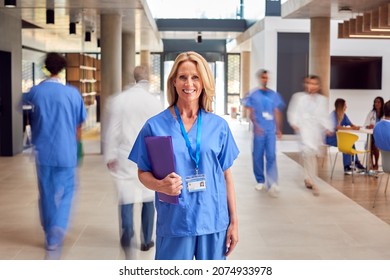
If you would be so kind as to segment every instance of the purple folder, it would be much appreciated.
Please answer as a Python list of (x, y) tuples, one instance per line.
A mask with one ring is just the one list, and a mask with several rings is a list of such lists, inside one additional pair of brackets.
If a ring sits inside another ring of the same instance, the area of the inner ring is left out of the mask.
[[(148, 154), (148, 157), (151, 164), (152, 170), (153, 175), (158, 179), (162, 179), (166, 177), (170, 173), (175, 171), (175, 163), (171, 136), (149, 136), (144, 138)], [(165, 202), (173, 204), (178, 204), (178, 196), (172, 196), (162, 193), (158, 192), (157, 194), (159, 200)]]

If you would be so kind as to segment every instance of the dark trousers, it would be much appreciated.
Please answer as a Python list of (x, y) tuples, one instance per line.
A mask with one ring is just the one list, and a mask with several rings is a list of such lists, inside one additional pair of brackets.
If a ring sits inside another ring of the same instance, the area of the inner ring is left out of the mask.
[[(120, 211), (122, 232), (121, 241), (121, 246), (125, 248), (130, 246), (131, 239), (134, 235), (134, 227), (133, 208), (134, 204), (125, 204), (120, 206)], [(152, 239), (153, 228), (154, 222), (154, 202), (142, 202), (141, 222), (141, 226), (142, 232), (141, 240), (142, 244), (149, 244)]]

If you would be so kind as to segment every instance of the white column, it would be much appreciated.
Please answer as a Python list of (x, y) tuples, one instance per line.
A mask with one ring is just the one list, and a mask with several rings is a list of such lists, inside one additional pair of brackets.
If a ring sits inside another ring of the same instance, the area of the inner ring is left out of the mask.
[(311, 18), (310, 43), (309, 73), (314, 74), (320, 76), (322, 84), (322, 91), (325, 96), (329, 96), (330, 78), (330, 18)]
[(101, 131), (104, 135), (104, 128), (106, 117), (105, 115), (106, 103), (107, 98), (111, 95), (121, 92), (122, 88), (122, 67), (121, 63), (122, 59), (122, 16), (118, 14), (102, 14), (101, 17), (101, 90), (100, 98), (101, 118)]
[(127, 86), (134, 83), (135, 81), (133, 76), (133, 72), (135, 65), (135, 37), (133, 33), (123, 33), (122, 36), (122, 89), (123, 89)]
[(150, 51), (146, 50), (141, 50), (140, 55), (140, 64), (148, 67), (149, 71), (150, 69), (150, 63), (151, 65), (150, 56)]
[[(242, 52), (241, 53), (241, 90), (240, 97), (241, 99), (245, 98), (248, 93), (250, 89), (250, 81), (251, 77), (246, 73), (251, 73), (250, 71), (251, 67), (250, 60), (250, 52), (248, 51), (244, 51)], [(246, 119), (247, 115), (246, 109), (242, 105), (241, 109), (242, 109), (241, 115), (242, 113), (242, 119)]]

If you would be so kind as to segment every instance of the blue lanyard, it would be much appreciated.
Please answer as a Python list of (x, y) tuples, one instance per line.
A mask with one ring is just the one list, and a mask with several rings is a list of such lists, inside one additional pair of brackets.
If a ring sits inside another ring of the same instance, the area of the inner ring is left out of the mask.
[(176, 105), (174, 105), (174, 109), (182, 132), (182, 134), (185, 140), (188, 151), (192, 160), (194, 161), (195, 165), (196, 174), (198, 174), (199, 163), (200, 155), (200, 149), (201, 129), (201, 120), (202, 118), (201, 111), (200, 107), (198, 111), (197, 128), (196, 148), (196, 152), (194, 157), (193, 152), (188, 136)]

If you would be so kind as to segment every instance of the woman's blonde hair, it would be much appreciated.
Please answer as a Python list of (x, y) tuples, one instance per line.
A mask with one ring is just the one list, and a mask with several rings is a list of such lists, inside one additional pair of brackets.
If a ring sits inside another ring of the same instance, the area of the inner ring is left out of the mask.
[(198, 72), (203, 83), (203, 87), (202, 92), (199, 98), (199, 106), (208, 112), (212, 112), (212, 106), (213, 98), (215, 94), (215, 84), (214, 79), (207, 61), (199, 54), (195, 52), (190, 51), (181, 53), (176, 57), (174, 64), (170, 73), (168, 77), (167, 84), (167, 95), (169, 106), (175, 105), (178, 99), (178, 94), (174, 85), (174, 81), (176, 78), (179, 66), (186, 61), (191, 61), (195, 63)]

